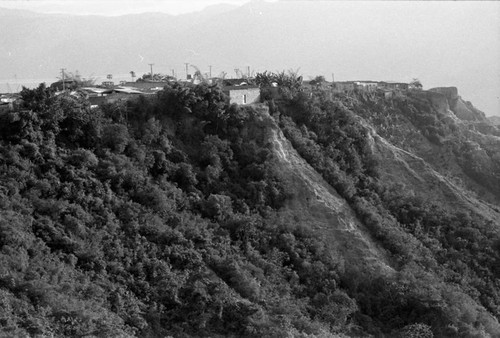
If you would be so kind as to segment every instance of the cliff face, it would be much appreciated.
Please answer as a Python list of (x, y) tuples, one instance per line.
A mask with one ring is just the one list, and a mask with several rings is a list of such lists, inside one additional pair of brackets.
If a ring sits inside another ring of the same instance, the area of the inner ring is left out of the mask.
[(485, 114), (473, 107), (473, 105), (469, 102), (463, 101), (461, 97), (458, 94), (458, 89), (455, 87), (438, 87), (436, 88), (429, 89), (429, 93), (438, 93), (444, 95), (444, 101), (442, 97), (441, 98), (435, 99), (434, 103), (439, 106), (443, 106), (443, 104), (448, 104), (449, 108), (460, 120), (469, 121), (487, 121)]

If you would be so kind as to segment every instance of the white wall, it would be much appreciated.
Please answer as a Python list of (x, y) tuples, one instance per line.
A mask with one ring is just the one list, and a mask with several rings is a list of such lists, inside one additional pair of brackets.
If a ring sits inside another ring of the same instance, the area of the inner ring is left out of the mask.
[[(235, 103), (240, 105), (247, 104), (256, 103), (260, 101), (260, 89), (258, 88), (250, 88), (246, 89), (230, 90), (230, 104)], [(245, 100), (244, 95), (246, 95), (246, 103)]]

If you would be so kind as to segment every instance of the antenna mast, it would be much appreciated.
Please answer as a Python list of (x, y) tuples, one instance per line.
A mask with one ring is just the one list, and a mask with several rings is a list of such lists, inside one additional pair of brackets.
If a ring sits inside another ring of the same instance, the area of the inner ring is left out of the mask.
[(153, 80), (153, 65), (155, 64), (151, 63), (148, 65), (150, 65), (151, 71), (151, 80)]
[(63, 91), (65, 91), (65, 68), (61, 68), (62, 77)]

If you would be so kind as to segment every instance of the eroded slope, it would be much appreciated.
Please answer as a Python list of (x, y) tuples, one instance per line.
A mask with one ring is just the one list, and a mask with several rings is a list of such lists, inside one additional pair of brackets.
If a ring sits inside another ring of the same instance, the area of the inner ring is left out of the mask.
[(364, 270), (387, 275), (393, 274), (394, 270), (389, 264), (389, 260), (385, 251), (373, 241), (371, 237), (348, 204), (297, 152), (279, 129), (273, 127), (269, 132), (278, 164), (295, 192), (294, 196), (288, 201), (286, 210), (282, 213), (289, 213), (321, 234), (326, 242), (343, 255), (347, 264), (359, 265)]

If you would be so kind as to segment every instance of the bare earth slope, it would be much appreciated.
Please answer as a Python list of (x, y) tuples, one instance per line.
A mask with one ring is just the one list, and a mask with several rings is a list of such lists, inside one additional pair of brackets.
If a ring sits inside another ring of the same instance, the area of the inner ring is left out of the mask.
[[(474, 108), (471, 103), (462, 100), (454, 86), (426, 91), (408, 93), (408, 105), (380, 99), (367, 103), (368, 109), (359, 120), (369, 132), (373, 152), (380, 158), (381, 173), (385, 181), (399, 183), (414, 191), (429, 197), (448, 209), (455, 209), (464, 207), (476, 209), (482, 214), (486, 213), (491, 220), (498, 220), (500, 189), (498, 182), (500, 164), (499, 159), (500, 140), (498, 129), (487, 120), (482, 112)], [(415, 109), (406, 110), (412, 104)]]
[(381, 165), (385, 169), (381, 171), (381, 179), (388, 182), (399, 183), (406, 188), (428, 196), (442, 205), (457, 210), (463, 208), (474, 211), (488, 218), (493, 221), (500, 219), (500, 214), (497, 207), (484, 201), (479, 199), (473, 194), (454, 182), (452, 178), (443, 175), (437, 171), (420, 157), (412, 153), (402, 149), (388, 142), (371, 129), (372, 145), (372, 151), (378, 155)]
[[(283, 174), (294, 193), (284, 208), (280, 211), (284, 219), (292, 219), (308, 227), (321, 236), (326, 244), (331, 248), (331, 254), (342, 257), (346, 269), (353, 268), (363, 272), (368, 279), (383, 277), (387, 282), (399, 280), (401, 274), (405, 273), (403, 268), (392, 262), (386, 250), (374, 239), (365, 226), (358, 218), (347, 202), (297, 152), (283, 134), (273, 119), (265, 110), (262, 115), (263, 125), (262, 136), (270, 143), (275, 157), (274, 161)], [(489, 215), (490, 220), (500, 216), (490, 205), (472, 196), (435, 170), (421, 158), (390, 143), (376, 133), (369, 125), (364, 126), (369, 128), (372, 150), (381, 159), (383, 171), (381, 179), (406, 186), (419, 192), (425, 192), (452, 208), (468, 210)], [(497, 337), (500, 330), (499, 322), (480, 304), (462, 291), (448, 284), (429, 270), (425, 278), (432, 280), (436, 301), (443, 302), (449, 310), (443, 309), (447, 316), (461, 316), (467, 314), (483, 327), (487, 337)]]
[(269, 137), (272, 142), (277, 161), (283, 173), (287, 177), (295, 192), (295, 196), (289, 200), (287, 210), (283, 211), (292, 215), (302, 223), (307, 224), (316, 231), (321, 233), (326, 243), (330, 244), (333, 249), (341, 253), (345, 260), (346, 264), (354, 264), (362, 267), (364, 271), (370, 271), (377, 274), (390, 275), (395, 271), (391, 268), (385, 251), (373, 241), (346, 201), (299, 155), (279, 129), (271, 128)]

